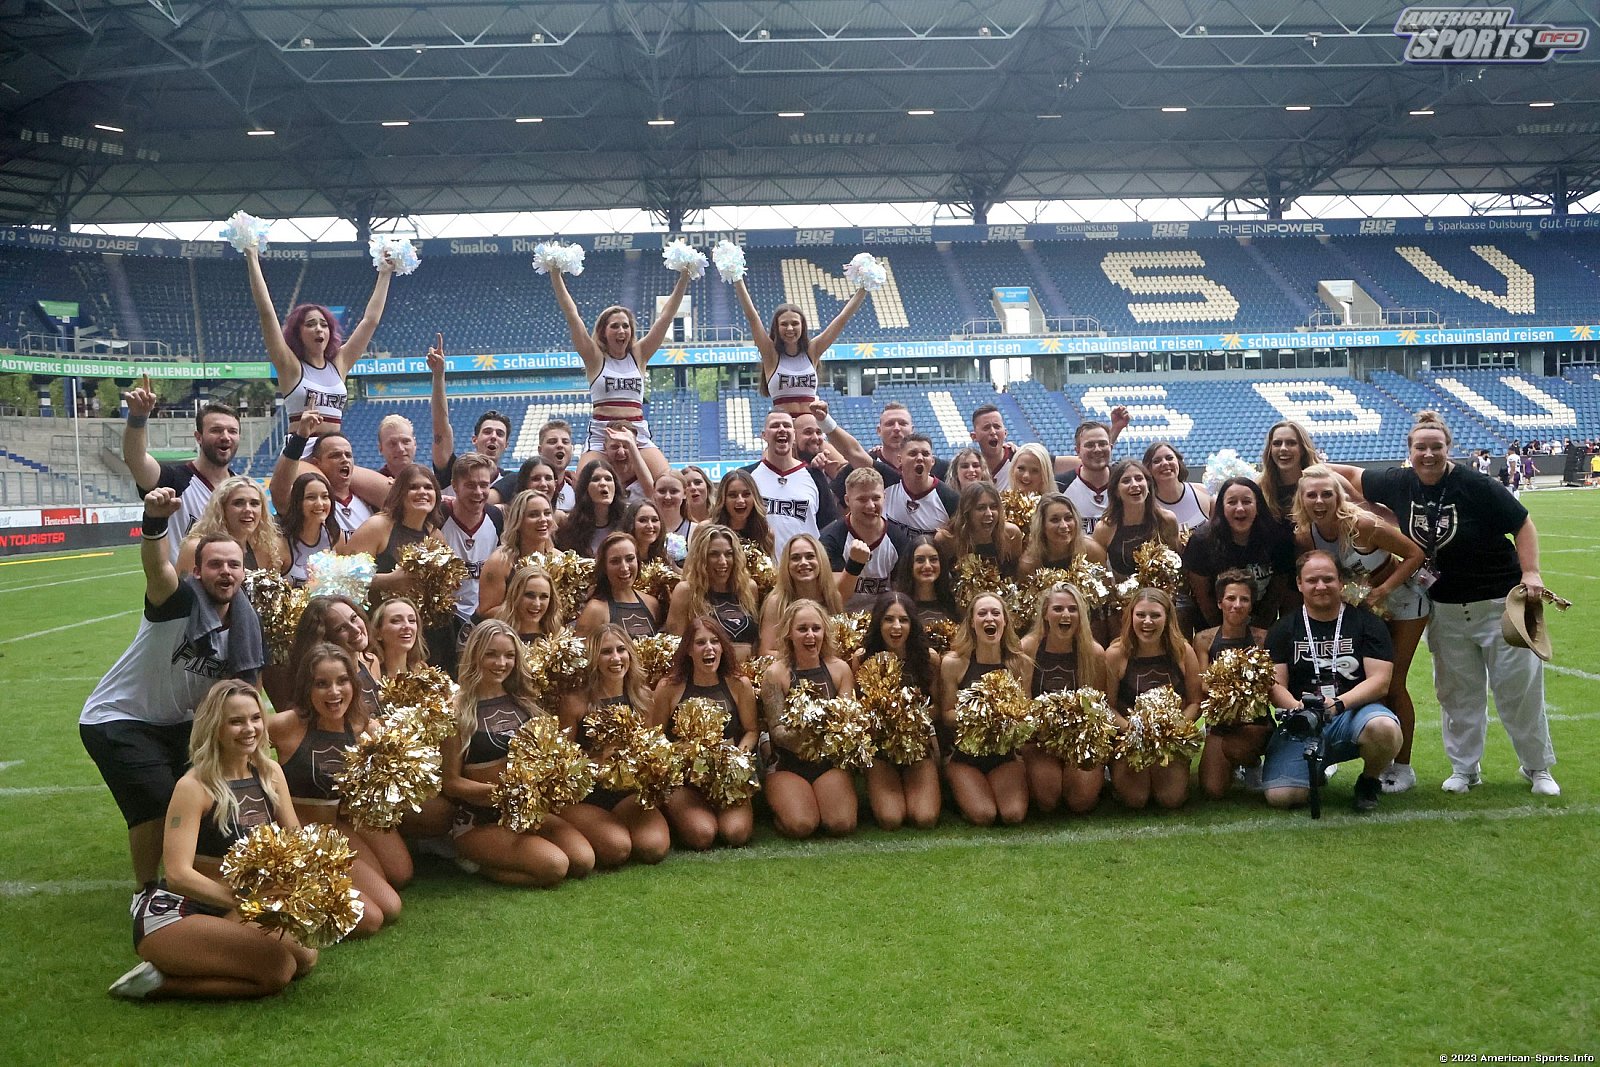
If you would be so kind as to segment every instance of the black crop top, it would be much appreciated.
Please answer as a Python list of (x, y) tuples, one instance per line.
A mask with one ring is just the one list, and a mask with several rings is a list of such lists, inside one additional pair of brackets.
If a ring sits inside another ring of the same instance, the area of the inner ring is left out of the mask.
[[(726, 740), (738, 742), (743, 736), (744, 730), (740, 720), (737, 704), (729, 691), (725, 682), (719, 679), (714, 685), (702, 686), (691, 684), (685, 686), (680, 702), (686, 701), (692, 698), (702, 698), (712, 700), (724, 708), (728, 713), (729, 718), (725, 724), (723, 735)], [(671, 734), (669, 722), (669, 736), (676, 736)], [(828, 682), (831, 686), (831, 676)]]
[(976, 658), (972, 658), (957, 688), (963, 690), (969, 687), (980, 678), (992, 672), (1006, 670), (1003, 663), (986, 664), (978, 662)]
[(759, 640), (759, 622), (744, 610), (736, 595), (731, 592), (709, 592), (706, 597), (714, 615), (728, 633), (732, 643), (753, 645)]
[(339, 797), (334, 778), (345, 766), (344, 749), (356, 743), (355, 731), (348, 726), (340, 732), (308, 728), (302, 741), (290, 758), (282, 762), (281, 766), (291, 798), (298, 803), (317, 804), (337, 804)]
[(384, 548), (375, 558), (375, 573), (380, 574), (390, 573), (397, 568), (400, 550), (408, 545), (422, 542), (427, 535), (427, 531), (414, 529), (395, 521), (392, 527), (388, 540)]
[(1125, 524), (1117, 527), (1107, 548), (1109, 566), (1117, 579), (1125, 579), (1135, 574), (1136, 569), (1135, 552), (1154, 535), (1154, 523), (1148, 521), (1137, 525)]
[(831, 673), (824, 663), (817, 667), (803, 669), (791, 668), (791, 684), (800, 681), (806, 681), (811, 683), (819, 690), (822, 699), (828, 699), (838, 695)]
[(631, 638), (638, 638), (652, 635), (658, 632), (655, 619), (646, 604), (642, 601), (627, 603), (612, 600), (608, 604), (610, 622), (621, 626)]
[(1030, 696), (1037, 697), (1044, 694), (1079, 689), (1077, 654), (1075, 650), (1064, 652), (1050, 652), (1042, 644), (1034, 657), (1035, 663)]
[(520, 705), (514, 696), (504, 695), (478, 701), (475, 712), (475, 727), (463, 757), (464, 767), (475, 767), (488, 765), (506, 758), (510, 740), (532, 715)]
[[(588, 714), (579, 718), (576, 728), (576, 740), (579, 746), (589, 753), (593, 754), (593, 741), (587, 723)], [(627, 706), (632, 703), (626, 693), (613, 697), (608, 697), (600, 700), (591, 711), (596, 711), (601, 708), (619, 706)]]
[(1209, 657), (1214, 660), (1221, 652), (1231, 649), (1246, 648), (1253, 647), (1255, 643), (1248, 631), (1243, 637), (1224, 638), (1219, 627), (1211, 643), (1209, 650)]
[(1140, 694), (1164, 686), (1170, 687), (1178, 696), (1181, 703), (1187, 703), (1183, 674), (1181, 668), (1165, 655), (1134, 657), (1129, 660), (1118, 687), (1118, 700), (1121, 710), (1125, 713), (1131, 710)]
[(246, 837), (255, 828), (275, 821), (275, 813), (270, 795), (256, 770), (252, 768), (250, 777), (228, 781), (228, 787), (238, 802), (237, 817), (226, 830), (219, 830), (215, 821), (216, 805), (211, 805), (202, 818), (198, 829), (195, 848), (196, 857), (221, 861), (234, 843)]

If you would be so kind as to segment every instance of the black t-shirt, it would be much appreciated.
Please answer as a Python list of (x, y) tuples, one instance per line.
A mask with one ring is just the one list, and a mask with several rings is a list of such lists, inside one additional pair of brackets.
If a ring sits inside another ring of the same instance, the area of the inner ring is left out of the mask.
[(1368, 500), (1388, 506), (1399, 519), (1401, 531), (1422, 547), (1439, 578), (1429, 589), (1429, 596), (1439, 603), (1466, 603), (1505, 597), (1521, 580), (1522, 571), (1511, 536), (1528, 520), (1528, 511), (1498, 482), (1456, 463), (1437, 486), (1424, 486), (1410, 467), (1364, 471), (1360, 487)]
[[(1363, 660), (1368, 658), (1393, 662), (1393, 644), (1385, 624), (1365, 608), (1346, 606), (1339, 624), (1339, 642), (1337, 650), (1332, 646), (1337, 621), (1310, 620), (1311, 637), (1317, 644), (1314, 658), (1312, 643), (1307, 639), (1305, 616), (1298, 612), (1283, 616), (1268, 631), (1266, 647), (1274, 663), (1288, 665), (1288, 691), (1296, 696), (1319, 693), (1321, 685), (1330, 682), (1341, 697), (1366, 679)], [(1318, 677), (1314, 660), (1321, 660), (1324, 677)]]
[[(857, 580), (856, 589), (850, 598), (851, 602), (866, 608), (880, 594), (891, 591), (893, 577), (899, 561), (909, 550), (909, 530), (890, 520), (885, 520), (885, 532), (876, 543), (869, 543), (872, 553)], [(845, 571), (848, 558), (847, 545), (855, 535), (846, 518), (840, 518), (821, 530), (819, 538), (828, 554), (831, 569), (837, 574)]]
[(1225, 525), (1220, 529), (1207, 522), (1195, 529), (1182, 554), (1184, 571), (1210, 580), (1226, 570), (1236, 568), (1251, 574), (1258, 604), (1265, 597), (1268, 582), (1275, 575), (1292, 575), (1294, 570), (1294, 542), (1280, 533), (1274, 525), (1268, 535), (1241, 546), (1235, 543), (1232, 533)]

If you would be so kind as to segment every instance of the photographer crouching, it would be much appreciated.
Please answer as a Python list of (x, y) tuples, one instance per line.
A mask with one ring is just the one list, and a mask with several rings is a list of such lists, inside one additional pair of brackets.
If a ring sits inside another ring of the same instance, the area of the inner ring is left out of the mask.
[[(1319, 776), (1323, 764), (1361, 759), (1364, 765), (1355, 786), (1353, 806), (1356, 813), (1375, 811), (1381, 791), (1379, 777), (1402, 745), (1402, 731), (1397, 715), (1381, 703), (1388, 689), (1393, 667), (1393, 646), (1385, 624), (1364, 607), (1346, 605), (1342, 599), (1342, 582), (1335, 559), (1325, 551), (1315, 550), (1303, 554), (1296, 563), (1296, 581), (1303, 600), (1302, 611), (1282, 616), (1268, 633), (1266, 646), (1276, 667), (1272, 697), (1280, 724), (1268, 744), (1263, 774), (1266, 802), (1277, 808), (1295, 807), (1311, 799), (1313, 763)], [(1320, 733), (1320, 760), (1307, 759), (1307, 745), (1315, 744)]]

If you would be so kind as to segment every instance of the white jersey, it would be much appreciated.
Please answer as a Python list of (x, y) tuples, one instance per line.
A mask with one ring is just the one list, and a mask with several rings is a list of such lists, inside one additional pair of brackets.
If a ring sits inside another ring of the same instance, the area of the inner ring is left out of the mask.
[(348, 389), (336, 365), (329, 360), (320, 369), (301, 360), (299, 381), (287, 392), (282, 394), (283, 406), (291, 422), (304, 411), (309, 410), (336, 426), (340, 425), (348, 399)]
[[(640, 417), (643, 413), (643, 377), (636, 359), (631, 354), (616, 359), (607, 355), (601, 369), (591, 382), (591, 400), (594, 407), (628, 407), (633, 409), (633, 417)], [(589, 437), (594, 437), (593, 426)]]
[(817, 370), (808, 354), (803, 352), (793, 355), (780, 354), (774, 373), (768, 377), (768, 391), (774, 405), (789, 403), (808, 403), (817, 399), (819, 383)]
[(903, 482), (896, 482), (885, 487), (883, 513), (886, 518), (903, 526), (914, 533), (932, 534), (948, 522), (956, 508), (957, 493), (937, 480), (927, 492), (916, 497), (907, 491)]
[(788, 470), (780, 471), (764, 459), (757, 463), (751, 473), (765, 504), (768, 523), (774, 539), (773, 556), (778, 558), (787, 542), (798, 533), (820, 534), (817, 520), (821, 505), (819, 489), (806, 464), (798, 461)]
[(555, 501), (555, 511), (570, 512), (575, 505), (574, 485), (563, 481), (558, 490)]
[(991, 477), (997, 489), (1005, 490), (1010, 488), (1010, 477), (1016, 453), (1016, 447), (1008, 443), (1003, 446), (1003, 461), (1000, 467), (996, 470), (991, 471)]
[(147, 603), (133, 641), (91, 693), (80, 715), (80, 725), (96, 725), (118, 720), (132, 720), (154, 724), (175, 724), (192, 720), (196, 705), (216, 682), (226, 676), (226, 660), (230, 636), (227, 627), (218, 633), (213, 647), (193, 647), (185, 641), (188, 619), (198, 594), (187, 580), (160, 607)]
[(373, 516), (374, 511), (364, 500), (352, 493), (349, 497), (342, 499), (334, 499), (333, 514), (337, 524), (347, 538), (353, 536), (355, 532), (365, 521)]
[(176, 563), (182, 542), (204, 510), (214, 492), (214, 487), (192, 462), (160, 464), (160, 474), (155, 486), (138, 488), (142, 496), (157, 487), (173, 488), (178, 495), (179, 510), (171, 516), (168, 525), (169, 558)]
[(1209, 519), (1202, 509), (1195, 486), (1190, 483), (1184, 483), (1179, 501), (1175, 503), (1169, 503), (1157, 496), (1156, 500), (1159, 506), (1163, 507), (1174, 515), (1180, 531), (1189, 531), (1197, 528)]
[(498, 544), (500, 531), (499, 524), (492, 520), (497, 513), (487, 510), (476, 526), (469, 530), (463, 527), (453, 514), (446, 519), (440, 530), (440, 536), (456, 556), (467, 563), (468, 574), (456, 591), (456, 613), (465, 621), (471, 622), (479, 601), (479, 581), (483, 567)]
[(1063, 492), (1073, 503), (1079, 514), (1085, 535), (1091, 534), (1103, 515), (1109, 502), (1109, 471), (1107, 485), (1097, 490), (1090, 486), (1082, 477), (1081, 473), (1074, 478)]
[(304, 585), (308, 580), (307, 565), (310, 557), (320, 552), (331, 550), (333, 546), (330, 534), (325, 525), (318, 527), (319, 536), (316, 544), (306, 545), (297, 534), (290, 538), (291, 561), (287, 576), (295, 585)]
[(885, 521), (883, 532), (876, 541), (869, 542), (857, 535), (845, 518), (830, 523), (822, 532), (820, 538), (828, 554), (831, 569), (837, 574), (844, 572), (847, 564), (850, 544), (858, 540), (872, 551), (861, 573), (857, 576), (855, 590), (846, 601), (845, 611), (871, 610), (881, 594), (891, 591), (893, 576), (902, 554), (908, 547), (907, 532), (891, 522)]

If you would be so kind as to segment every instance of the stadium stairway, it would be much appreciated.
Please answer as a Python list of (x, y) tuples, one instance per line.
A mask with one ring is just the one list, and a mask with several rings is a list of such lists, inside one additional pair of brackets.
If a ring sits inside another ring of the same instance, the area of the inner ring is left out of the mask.
[(1315, 308), (1316, 296), (1314, 283), (1309, 299), (1301, 287), (1294, 285), (1259, 248), (1255, 241), (1241, 245), (1245, 252), (1256, 265), (1272, 282), (1277, 289), (1295, 306), (1301, 309), (1304, 318), (1308, 318)]
[(1391, 371), (1379, 370), (1372, 373), (1369, 379), (1372, 385), (1394, 399), (1401, 408), (1413, 416), (1418, 411), (1430, 409), (1439, 411), (1450, 425), (1456, 454), (1485, 447), (1495, 453), (1503, 453), (1507, 441), (1476, 414), (1453, 398), (1417, 381), (1413, 381)]
[(1439, 370), (1423, 376), (1421, 381), (1439, 394), (1468, 409), (1506, 442), (1573, 438), (1581, 440), (1600, 434), (1600, 422), (1594, 421), (1594, 390), (1580, 389), (1567, 379), (1545, 377), (1489, 368), (1474, 368), (1452, 371)]

